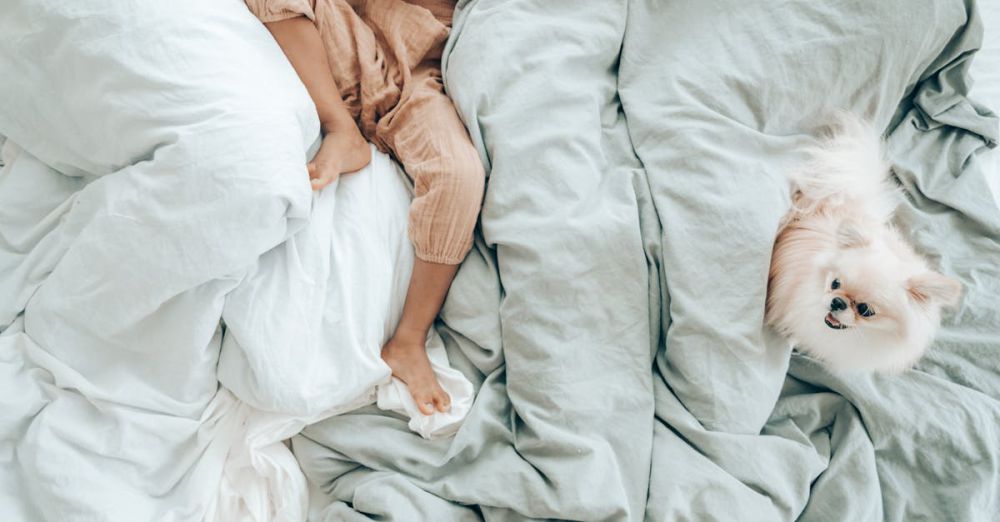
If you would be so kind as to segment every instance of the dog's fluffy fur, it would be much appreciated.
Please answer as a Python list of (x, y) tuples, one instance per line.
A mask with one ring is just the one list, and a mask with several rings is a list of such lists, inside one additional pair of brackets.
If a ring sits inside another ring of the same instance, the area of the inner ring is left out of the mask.
[(943, 306), (955, 304), (962, 292), (959, 282), (932, 270), (890, 223), (900, 192), (889, 178), (889, 166), (883, 156), (881, 139), (870, 125), (852, 116), (839, 115), (831, 137), (811, 152), (811, 160), (793, 176), (793, 207), (783, 222), (775, 243), (769, 277), (765, 321), (795, 342), (800, 350), (822, 360), (835, 370), (871, 370), (892, 373), (909, 368), (921, 357), (933, 339)]

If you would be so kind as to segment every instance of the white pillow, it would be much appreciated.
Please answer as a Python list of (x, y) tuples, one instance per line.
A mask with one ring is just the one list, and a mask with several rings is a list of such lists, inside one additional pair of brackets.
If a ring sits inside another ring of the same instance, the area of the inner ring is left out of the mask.
[(241, 2), (234, 0), (173, 0), (169, 2), (72, 0), (5, 1), (0, 22), (0, 62), (4, 76), (0, 86), (0, 135), (5, 135), (44, 162), (67, 174), (106, 174), (151, 157), (156, 149), (194, 135), (210, 140), (206, 145), (218, 145), (216, 131), (245, 126), (256, 132), (239, 132), (245, 141), (213, 152), (210, 147), (202, 153), (251, 152), (258, 146), (271, 153), (279, 151), (281, 142), (310, 145), (319, 132), (312, 102), (274, 41)]

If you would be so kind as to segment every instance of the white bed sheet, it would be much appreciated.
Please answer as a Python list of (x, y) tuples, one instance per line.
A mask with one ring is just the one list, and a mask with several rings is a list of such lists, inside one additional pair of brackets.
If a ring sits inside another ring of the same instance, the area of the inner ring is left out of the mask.
[[(203, 410), (190, 410), (190, 416), (154, 411), (148, 405), (152, 398), (131, 382), (137, 364), (162, 367), (179, 394), (185, 392), (202, 365), (176, 348), (192, 344), (184, 328), (162, 328), (168, 315), (190, 325), (204, 320), (190, 306), (168, 304), (146, 323), (151, 335), (145, 345), (133, 343), (129, 349), (143, 354), (135, 360), (108, 340), (106, 350), (91, 349), (82, 355), (89, 365), (120, 376), (102, 389), (63, 360), (79, 352), (51, 350), (26, 327), (42, 312), (31, 307), (0, 335), (0, 520), (70, 520), (99, 514), (102, 520), (199, 520), (226, 522), (232, 520), (304, 521), (308, 499), (305, 478), (283, 441), (313, 421), (376, 402), (379, 407), (410, 417), (410, 428), (428, 438), (453, 434), (472, 405), (473, 387), (458, 371), (449, 367), (442, 340), (434, 331), (428, 340), (428, 354), (438, 378), (455, 401), (449, 414), (420, 415), (404, 384), (391, 376), (378, 351), (392, 332), (405, 296), (414, 253), (405, 235), (410, 194), (403, 174), (389, 157), (373, 149), (373, 162), (359, 173), (347, 176), (314, 197), (311, 223), (284, 244), (262, 256), (257, 267), (226, 297), (232, 332), (258, 328), (253, 340), (217, 332), (215, 346), (222, 339), (218, 376), (224, 385)], [(0, 267), (17, 257), (2, 241), (33, 236), (44, 223), (73, 223), (66, 211), (84, 188), (82, 180), (60, 174), (10, 142), (2, 154), (10, 161), (0, 172)], [(283, 308), (300, 307), (304, 284), (317, 290), (303, 307), (305, 321), (322, 325), (308, 331), (313, 343), (291, 331), (302, 328)], [(327, 409), (310, 413), (297, 408), (300, 396), (327, 401)], [(172, 470), (163, 476), (136, 471), (157, 462)], [(17, 283), (19, 269), (0, 274), (0, 287)], [(161, 498), (151, 493), (175, 480), (183, 484)], [(44, 204), (53, 199), (69, 201), (49, 212)], [(58, 331), (67, 329), (56, 319), (46, 323)], [(267, 316), (288, 324), (269, 326)], [(31, 250), (45, 251), (44, 243)], [(108, 306), (95, 300), (90, 306)], [(149, 245), (134, 245), (145, 252)]]

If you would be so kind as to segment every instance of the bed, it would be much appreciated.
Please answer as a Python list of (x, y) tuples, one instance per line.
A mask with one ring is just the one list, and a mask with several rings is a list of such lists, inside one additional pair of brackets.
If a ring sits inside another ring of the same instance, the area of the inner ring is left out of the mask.
[[(1000, 304), (997, 300), (1000, 217), (996, 162), (997, 118), (983, 101), (997, 102), (995, 68), (984, 65), (973, 97), (967, 81), (982, 38), (982, 15), (969, 2), (563, 2), (474, 0), (461, 3), (445, 58), (446, 84), (489, 169), (489, 187), (482, 215), (482, 241), (459, 275), (441, 320), (450, 356), (480, 387), (471, 416), (450, 443), (426, 444), (398, 429), (389, 431), (378, 411), (358, 411), (309, 426), (292, 443), (301, 466), (323, 494), (318, 520), (350, 519), (360, 514), (388, 519), (469, 520), (571, 519), (576, 520), (991, 520), (1000, 512)], [(908, 193), (898, 222), (935, 265), (960, 278), (968, 289), (961, 306), (948, 315), (934, 348), (915, 370), (896, 377), (833, 374), (761, 326), (769, 254), (778, 223), (789, 202), (785, 173), (801, 161), (801, 147), (814, 142), (829, 111), (838, 108), (866, 115), (885, 131), (896, 178)]]
[[(0, 134), (7, 136), (0, 187), (0, 513), (4, 520), (717, 520), (992, 520), (1000, 510), (1000, 182), (995, 108), (1000, 104), (1000, 9), (995, 3), (947, 0), (865, 2), (460, 0), (444, 60), (446, 85), (487, 167), (489, 185), (474, 250), (462, 265), (430, 342), (440, 370), (452, 374), (459, 407), (453, 418), (415, 419), (377, 359), (377, 346), (392, 325), (409, 256), (402, 231), (408, 188), (389, 158), (378, 155), (369, 171), (323, 195), (310, 195), (303, 166), (319, 132), (312, 105), (272, 40), (239, 2), (52, 2), (14, 2), (0, 20), (0, 93)], [(898, 376), (835, 375), (761, 325), (770, 248), (789, 197), (785, 176), (837, 108), (864, 114), (884, 130), (895, 176), (906, 192), (898, 223), (936, 267), (963, 280), (967, 292), (918, 368)], [(378, 222), (373, 208), (396, 209)]]

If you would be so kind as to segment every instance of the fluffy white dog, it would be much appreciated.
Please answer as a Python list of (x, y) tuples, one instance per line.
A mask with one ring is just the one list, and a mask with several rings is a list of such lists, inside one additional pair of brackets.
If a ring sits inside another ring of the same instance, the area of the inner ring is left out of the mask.
[(797, 343), (798, 349), (822, 360), (836, 370), (871, 370), (891, 373), (907, 369), (919, 359), (933, 340), (943, 306), (956, 304), (962, 289), (960, 282), (932, 270), (889, 222), (899, 199), (899, 191), (889, 179), (889, 166), (884, 158), (881, 139), (870, 125), (852, 116), (843, 115), (837, 118), (833, 135), (812, 152), (810, 161), (793, 178), (793, 206), (780, 228), (773, 251), (766, 304), (766, 322)]

